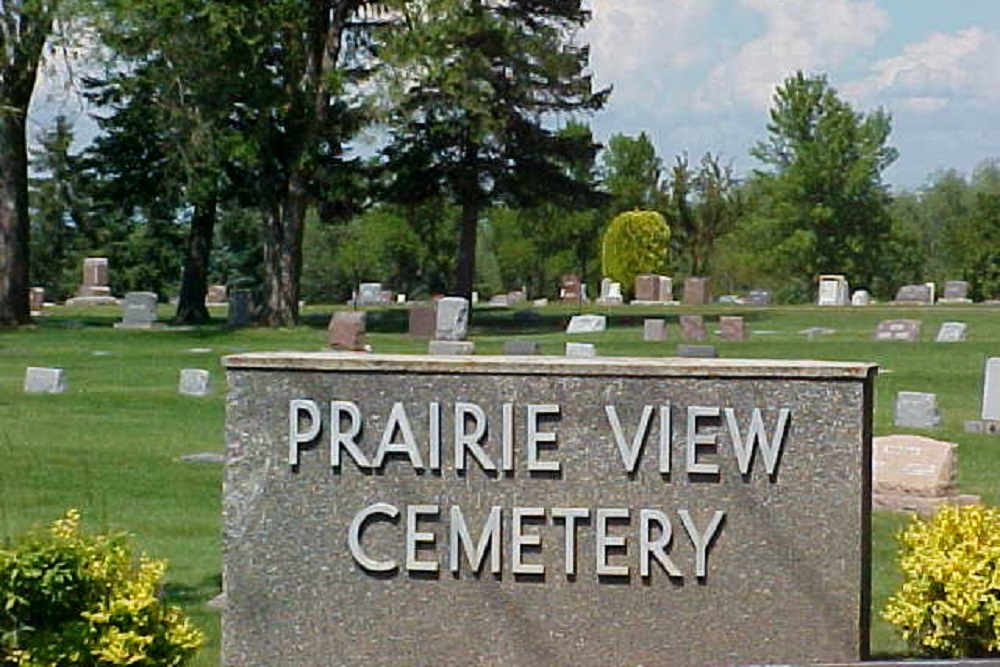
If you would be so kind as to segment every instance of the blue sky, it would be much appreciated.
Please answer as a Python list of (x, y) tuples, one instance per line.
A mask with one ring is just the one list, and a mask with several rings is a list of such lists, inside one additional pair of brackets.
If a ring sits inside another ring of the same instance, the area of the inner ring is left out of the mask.
[(886, 173), (886, 181), (896, 188), (917, 189), (936, 169), (955, 168), (968, 175), (984, 158), (1000, 158), (1000, 0), (644, 0), (590, 0), (594, 18), (583, 36), (591, 45), (591, 67), (599, 85), (614, 84), (610, 104), (590, 121), (600, 141), (615, 133), (634, 135), (644, 130), (654, 142), (663, 161), (669, 165), (677, 153), (686, 152), (694, 160), (707, 151), (720, 154), (743, 173), (757, 166), (747, 151), (766, 134), (767, 112), (775, 85), (796, 70), (826, 74), (831, 85), (859, 112), (883, 107), (894, 116), (890, 143), (898, 149), (901, 157)]
[[(582, 37), (591, 45), (592, 69), (598, 84), (615, 86), (608, 107), (590, 120), (599, 141), (613, 134), (649, 134), (666, 166), (683, 151), (694, 161), (707, 151), (719, 154), (742, 174), (759, 165), (748, 155), (750, 147), (765, 136), (767, 112), (775, 85), (797, 69), (827, 75), (830, 83), (858, 112), (883, 107), (893, 115), (892, 144), (901, 152), (898, 161), (886, 172), (886, 181), (896, 189), (916, 189), (936, 170), (952, 167), (968, 175), (981, 160), (1000, 157), (1000, 0), (589, 0), (594, 18)], [(86, 138), (93, 130), (78, 99), (50, 68), (48, 79), (36, 93), (30, 127), (33, 135), (59, 111), (80, 120), (80, 134)]]

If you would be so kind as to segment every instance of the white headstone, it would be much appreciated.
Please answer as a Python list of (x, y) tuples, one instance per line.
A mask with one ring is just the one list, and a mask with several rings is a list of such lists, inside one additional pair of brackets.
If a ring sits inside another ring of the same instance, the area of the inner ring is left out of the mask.
[(936, 336), (936, 342), (961, 342), (966, 340), (966, 333), (967, 325), (962, 322), (943, 322)]
[(851, 306), (868, 306), (871, 302), (870, 293), (866, 290), (856, 290), (851, 297)]
[(572, 317), (566, 330), (566, 334), (576, 334), (600, 332), (606, 330), (606, 317), (602, 315), (576, 315)]
[(374, 306), (382, 303), (382, 284), (378, 282), (367, 282), (365, 283), (360, 283), (358, 288), (357, 305), (362, 306)]
[(988, 358), (986, 364), (984, 376), (983, 396), (982, 411), (981, 415), (983, 420), (992, 421), (1000, 421), (1000, 358)]
[(565, 349), (565, 356), (570, 357), (592, 357), (596, 356), (596, 349), (594, 345), (589, 343), (583, 343), (567, 342)]
[(936, 394), (921, 392), (902, 391), (897, 393), (894, 408), (894, 424), (901, 427), (920, 428), (932, 428), (941, 425), (941, 416), (936, 403)]
[(819, 280), (818, 306), (841, 306), (848, 305), (850, 297), (849, 285), (846, 279), (843, 275), (820, 275)]
[(181, 395), (198, 396), (207, 396), (211, 392), (210, 371), (202, 369), (184, 368), (180, 370), (180, 375), (178, 391)]
[(27, 367), (24, 382), (24, 393), (62, 393), (66, 391), (67, 384), (64, 368)]
[(444, 297), (437, 302), (435, 339), (446, 341), (463, 341), (467, 335), (469, 308), (469, 301), (462, 297)]

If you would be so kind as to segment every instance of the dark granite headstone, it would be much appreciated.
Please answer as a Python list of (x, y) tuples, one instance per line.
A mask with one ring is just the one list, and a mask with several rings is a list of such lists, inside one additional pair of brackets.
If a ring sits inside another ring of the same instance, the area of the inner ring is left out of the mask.
[(934, 291), (932, 285), (928, 284), (912, 284), (900, 287), (896, 295), (895, 302), (925, 305), (930, 305), (934, 303)]
[(707, 333), (703, 317), (699, 315), (682, 315), (679, 319), (681, 330), (681, 336), (683, 340), (688, 341), (702, 342), (707, 340)]
[(920, 340), (922, 324), (920, 320), (907, 320), (889, 320), (881, 321), (878, 325), (875, 334), (875, 340), (880, 341), (892, 341), (915, 342)]
[(233, 289), (230, 294), (228, 317), (228, 325), (233, 327), (242, 326), (247, 326), (253, 323), (254, 317), (254, 306), (253, 293), (247, 289)]
[(838, 663), (857, 661), (866, 653), (869, 606), (870, 432), (874, 368), (868, 365), (826, 362), (666, 359), (453, 357), (284, 353), (229, 356), (224, 497), (225, 664), (234, 667), (341, 664), (374, 667), (403, 665), (720, 665)]

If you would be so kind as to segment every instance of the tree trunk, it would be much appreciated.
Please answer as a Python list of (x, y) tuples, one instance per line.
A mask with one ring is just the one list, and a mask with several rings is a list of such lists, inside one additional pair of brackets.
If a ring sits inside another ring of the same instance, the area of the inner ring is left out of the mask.
[(214, 191), (204, 200), (196, 203), (189, 233), (178, 305), (173, 322), (179, 324), (199, 324), (208, 322), (210, 317), (205, 301), (207, 290), (211, 246), (217, 214), (217, 197)]
[[(29, 259), (29, 234), (27, 157), (25, 127), (26, 103), (23, 109), (11, 110), (0, 109), (0, 327), (8, 327), (31, 323), (30, 306), (28, 293)], [(4, 106), (4, 100), (0, 100), (0, 107)]]
[(461, 205), (458, 258), (455, 291), (455, 296), (461, 296), (469, 300), (470, 304), (475, 281), (475, 266), (479, 211), (479, 202), (467, 198)]

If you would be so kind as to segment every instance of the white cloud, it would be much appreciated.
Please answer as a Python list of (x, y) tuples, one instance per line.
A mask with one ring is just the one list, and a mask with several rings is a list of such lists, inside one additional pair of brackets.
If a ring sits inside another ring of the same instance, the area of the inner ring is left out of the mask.
[(953, 34), (934, 33), (921, 42), (907, 45), (900, 55), (877, 62), (872, 66), (870, 75), (843, 87), (845, 94), (860, 100), (886, 100), (891, 108), (923, 112), (938, 111), (953, 103), (993, 105), (1000, 103), (1000, 72), (995, 65), (1000, 59), (1000, 36), (976, 26)]
[(745, 44), (731, 57), (712, 69), (707, 80), (695, 91), (694, 106), (702, 110), (745, 103), (761, 110), (769, 107), (775, 86), (796, 70), (811, 71), (830, 68), (860, 49), (872, 47), (889, 26), (889, 15), (870, 0), (860, 2), (848, 0), (738, 0), (743, 6), (762, 15), (768, 29), (764, 35)]
[(717, 0), (593, 0), (592, 19), (583, 36), (591, 46), (592, 67), (599, 85), (615, 85), (614, 102), (629, 104), (651, 104), (662, 98), (660, 94), (666, 87), (665, 80), (670, 71), (688, 67), (709, 57), (711, 51), (705, 41), (703, 31), (698, 29), (711, 13)]

